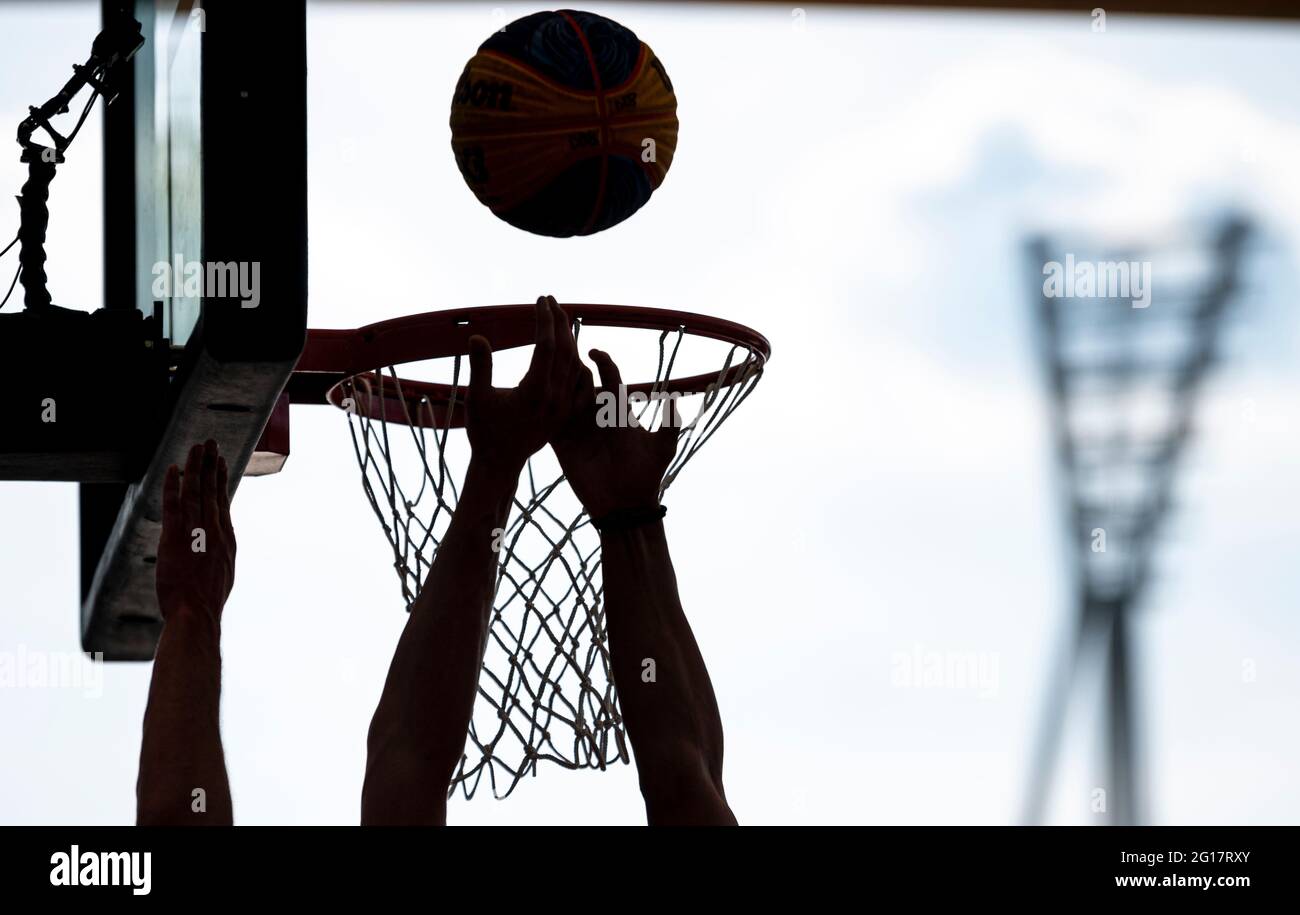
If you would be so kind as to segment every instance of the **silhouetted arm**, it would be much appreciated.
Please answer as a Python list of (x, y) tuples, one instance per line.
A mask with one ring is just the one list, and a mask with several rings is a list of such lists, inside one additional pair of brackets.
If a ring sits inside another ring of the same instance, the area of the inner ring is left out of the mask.
[(521, 467), (496, 467), (472, 458), (456, 511), (401, 636), (369, 734), (367, 770), (362, 799), (362, 824), (444, 825), (448, 785), (462, 756), (474, 705), (495, 591), (498, 556), (491, 549), (494, 528), (504, 528)]
[(399, 641), (369, 734), (367, 767), (362, 796), (362, 824), (445, 824), (448, 785), (461, 759), (473, 710), (496, 586), (499, 557), (492, 550), (496, 530), (505, 527), (519, 475), (528, 458), (544, 445), (568, 408), (576, 371), (575, 359), (556, 357), (555, 326), (567, 320), (552, 298), (538, 299), (536, 343), (530, 368), (518, 388), (498, 389), (491, 387), (492, 363), (490, 343), (481, 337), (470, 338), (471, 373), (466, 422), (472, 455), (460, 500)]
[[(636, 760), (649, 824), (735, 825), (736, 820), (726, 802), (722, 779), (723, 739), (719, 712), (708, 672), (681, 605), (662, 519), (627, 527), (607, 523), (601, 537), (605, 605), (613, 675)], [(552, 443), (570, 484), (593, 520), (609, 519), (614, 513), (652, 510), (658, 506), (661, 481), (676, 452), (680, 420), (673, 401), (666, 404), (663, 427), (654, 432), (637, 427), (598, 427), (591, 373), (584, 367), (571, 419)], [(622, 382), (617, 367), (606, 353), (593, 350), (604, 390), (616, 393)], [(561, 334), (558, 347), (577, 346)]]
[(639, 777), (650, 825), (733, 825), (737, 822), (725, 800), (722, 779), (723, 745), (722, 725), (710, 677), (680, 602), (663, 521), (601, 535), (606, 611), (613, 674), (629, 737), (635, 753)]
[(170, 467), (164, 484), (163, 519), (157, 562), (157, 591), (164, 624), (156, 653), (144, 721), (137, 789), (137, 824), (142, 825), (233, 825), (233, 810), (219, 727), (219, 706), (221, 686), (220, 631), (222, 610), (234, 581), (235, 541), (229, 513), (227, 468), (212, 441), (189, 452), (183, 483), (177, 467)]

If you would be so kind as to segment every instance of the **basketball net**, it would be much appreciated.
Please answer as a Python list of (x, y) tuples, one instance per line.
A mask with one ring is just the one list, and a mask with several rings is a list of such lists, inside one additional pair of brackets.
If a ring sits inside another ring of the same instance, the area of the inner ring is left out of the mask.
[[(453, 775), (448, 794), (472, 797), (486, 776), (495, 797), (505, 798), (544, 761), (570, 769), (605, 769), (612, 761), (631, 761), (611, 670), (604, 610), (599, 537), (547, 448), (526, 464), (505, 528), (497, 530), (498, 574), (475, 707), (468, 731), (467, 751)], [(402, 420), (384, 421), (384, 409), (348, 409), (349, 427), (366, 494), (391, 547), (402, 594), (408, 612), (418, 596), (458, 502), (469, 450), (462, 434), (451, 436), (450, 418), (467, 388), (461, 385), (462, 355), (454, 358), (452, 408), (436, 411), (425, 397), (415, 402), (398, 394), (401, 383), (394, 365), (345, 380), (344, 393), (358, 404), (401, 403)], [(691, 459), (759, 383), (763, 360), (746, 346), (733, 343), (713, 384), (691, 399), (700, 401), (698, 413), (680, 428), (677, 453), (660, 486), (661, 497)], [(648, 429), (661, 417), (662, 398), (669, 391), (678, 354), (688, 334), (681, 328), (659, 332), (657, 368), (650, 397), (632, 415)], [(583, 324), (574, 322), (575, 337)]]

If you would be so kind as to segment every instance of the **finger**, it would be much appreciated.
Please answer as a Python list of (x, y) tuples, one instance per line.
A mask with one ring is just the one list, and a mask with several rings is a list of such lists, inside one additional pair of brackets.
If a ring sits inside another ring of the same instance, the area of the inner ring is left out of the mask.
[(594, 400), (594, 380), (591, 371), (586, 365), (579, 363), (574, 390), (574, 397), (575, 407), (580, 408)]
[(476, 398), (485, 395), (490, 389), (492, 385), (492, 378), (493, 366), (491, 345), (487, 339), (480, 335), (473, 335), (469, 341), (470, 377), (470, 396)]
[(556, 301), (552, 296), (550, 302), (554, 318), (556, 330), (557, 348), (574, 361), (578, 361), (578, 353), (575, 339), (572, 328), (572, 321), (569, 316)]
[(536, 326), (534, 351), (526, 379), (538, 384), (545, 384), (549, 379), (554, 357), (555, 339), (554, 315), (547, 301), (547, 297), (539, 297), (535, 308)]
[(594, 349), (589, 352), (590, 358), (595, 362), (599, 371), (602, 387), (609, 389), (617, 389), (622, 383), (620, 371), (610, 356), (601, 350)]
[(551, 441), (553, 445), (558, 441), (565, 442), (581, 439), (596, 427), (597, 407), (595, 396), (595, 387), (591, 370), (580, 363), (569, 403), (568, 414), (552, 432)]
[(595, 415), (595, 391), (592, 373), (587, 367), (579, 362), (563, 390), (568, 393), (556, 397), (556, 417), (564, 423), (565, 432), (570, 432), (590, 425)]
[(218, 449), (215, 441), (210, 439), (205, 443), (201, 476), (201, 484), (202, 488), (201, 501), (202, 518), (200, 524), (206, 532), (215, 533), (215, 527), (219, 522), (219, 516), (217, 490), (217, 469)]
[[(556, 352), (551, 373), (555, 392), (560, 392), (562, 397), (573, 392), (576, 384), (578, 371), (581, 365), (572, 331), (570, 318), (551, 297), (549, 301), (553, 316), (556, 340)], [(567, 409), (571, 404), (555, 404), (557, 409)]]
[(189, 451), (182, 479), (181, 498), (182, 520), (186, 534), (198, 523), (201, 513), (200, 505), (201, 491), (201, 469), (203, 453), (203, 445), (195, 445)]
[(164, 541), (173, 536), (181, 523), (181, 470), (176, 464), (172, 464), (167, 470), (163, 484), (162, 503), (162, 528), (160, 540)]
[(219, 457), (217, 468), (217, 490), (218, 522), (228, 545), (233, 549), (235, 543), (233, 526), (230, 513), (229, 478), (227, 462), (224, 457)]

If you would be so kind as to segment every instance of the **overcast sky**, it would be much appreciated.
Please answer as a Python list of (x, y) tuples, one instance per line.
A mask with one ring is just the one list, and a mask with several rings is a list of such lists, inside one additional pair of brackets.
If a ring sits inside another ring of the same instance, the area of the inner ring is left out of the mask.
[[(670, 307), (739, 319), (769, 335), (774, 357), (762, 385), (669, 491), (667, 525), (685, 605), (712, 675), (726, 731), (726, 791), (740, 821), (751, 823), (1011, 823), (1023, 801), (1030, 742), (1069, 608), (1062, 531), (1028, 304), (1035, 282), (1021, 254), (1025, 235), (1038, 229), (1140, 239), (1199, 229), (1220, 206), (1240, 205), (1261, 220), (1268, 238), (1208, 397), (1155, 585), (1136, 625), (1146, 805), (1155, 823), (1295, 822), (1300, 816), (1300, 749), (1295, 732), (1300, 462), (1296, 256), (1300, 253), (1300, 33), (1293, 27), (1110, 20), (1099, 34), (1086, 16), (923, 15), (810, 8), (802, 21), (781, 5), (588, 4), (633, 28), (662, 58), (679, 94), (681, 143), (663, 188), (628, 222), (590, 239), (542, 240), (497, 221), (467, 190), (449, 153), (448, 102), (463, 63), (491, 31), (535, 6), (413, 4), (309, 7), (311, 325), (338, 328), (440, 307), (530, 301), (536, 297)], [(327, 408), (300, 408), (293, 415), (293, 453), (282, 475), (244, 482), (233, 509), (240, 546), (237, 585), (225, 612), (223, 730), (238, 823), (356, 823), (367, 729), (404, 616), (385, 540), (361, 491), (345, 420)], [(129, 823), (149, 665), (108, 665), (98, 689), (0, 687), (0, 823)], [(0, 483), (0, 653), (77, 651), (77, 491), (72, 484)], [(14, 124), (65, 79), (97, 30), (97, 4), (0, 5), (0, 127)], [(453, 801), (450, 823), (639, 823), (645, 818), (631, 767), (600, 773), (544, 769), (506, 800)], [(49, 276), (59, 305), (101, 305), (99, 116), (93, 117), (52, 189)], [(1077, 702), (1051, 812), (1056, 822), (1089, 822), (1088, 793), (1101, 779), (1095, 687)], [(992, 678), (976, 688), (904, 688), (894, 674), (908, 656), (978, 656)], [(0, 161), (0, 186), (16, 194), (23, 176), (14, 150)], [(128, 410), (131, 393), (105, 388), (106, 402)]]

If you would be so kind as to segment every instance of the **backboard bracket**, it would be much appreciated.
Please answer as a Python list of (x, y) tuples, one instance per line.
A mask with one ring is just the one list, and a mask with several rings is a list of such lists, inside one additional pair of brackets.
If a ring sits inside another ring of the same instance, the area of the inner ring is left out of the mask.
[[(154, 575), (161, 516), (161, 483), (169, 465), (181, 462), (191, 445), (213, 438), (228, 458), (232, 495), (249, 465), (303, 348), (307, 316), (306, 8), (304, 0), (280, 0), (272, 5), (244, 0), (204, 0), (201, 17), (190, 0), (101, 0), (105, 18), (124, 6), (144, 26), (146, 42), (121, 82), (121, 98), (105, 114), (105, 302), (108, 309), (161, 313), (167, 366), (163, 413), (155, 446), (125, 482), (85, 481), (81, 491), (83, 604), (81, 611), (82, 648), (110, 660), (151, 660), (161, 628)], [(205, 288), (200, 296), (159, 298), (153, 286), (158, 265), (182, 254), (186, 262), (256, 266), (259, 290), (254, 304)]]

